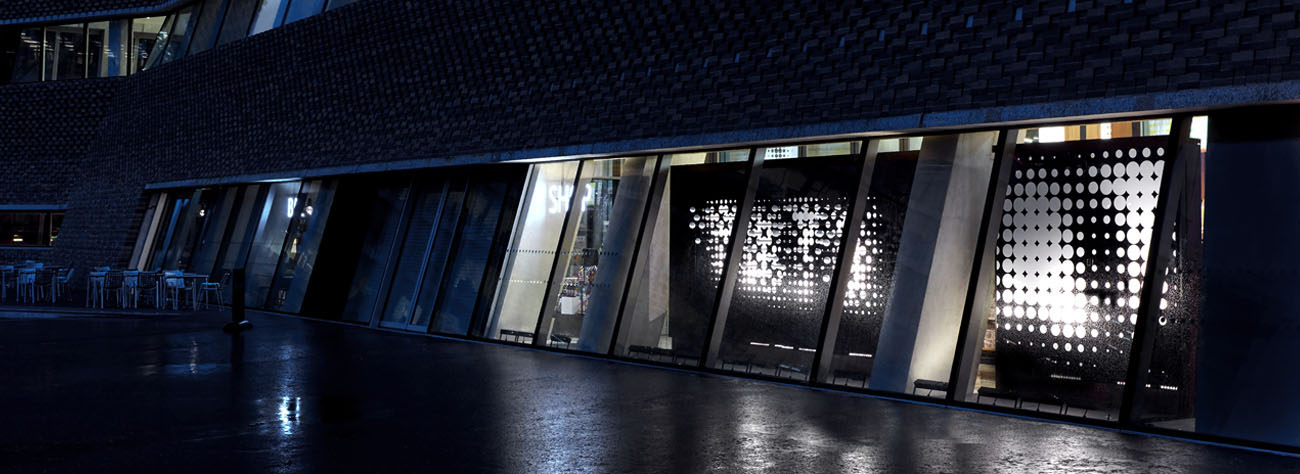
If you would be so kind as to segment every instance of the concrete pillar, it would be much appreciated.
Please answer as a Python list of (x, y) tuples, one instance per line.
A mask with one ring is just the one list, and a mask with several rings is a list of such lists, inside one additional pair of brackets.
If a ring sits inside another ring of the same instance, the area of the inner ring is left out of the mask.
[(975, 250), (974, 246), (993, 162), (992, 147), (996, 139), (996, 131), (955, 135), (926, 137), (922, 144), (897, 259), (893, 291), (885, 314), (870, 383), (872, 389), (907, 392), (915, 379), (948, 380)]
[(599, 246), (600, 256), (587, 311), (583, 317), (577, 349), (588, 352), (606, 352), (610, 346), (631, 260), (636, 250), (636, 239), (641, 227), (642, 219), (652, 179), (656, 158), (627, 158), (622, 164), (623, 175), (619, 178), (619, 182), (603, 239)]

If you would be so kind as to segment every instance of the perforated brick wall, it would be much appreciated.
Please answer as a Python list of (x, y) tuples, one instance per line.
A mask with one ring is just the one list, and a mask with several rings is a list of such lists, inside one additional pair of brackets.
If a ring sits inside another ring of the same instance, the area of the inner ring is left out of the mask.
[(580, 1), (496, 2), (365, 0), (133, 76), (124, 82), (85, 161), (86, 175), (76, 179), (69, 217), (57, 250), (59, 258), (119, 264), (127, 259), (148, 183), (413, 159), (736, 131), (1240, 85), (1265, 85), (1300, 79), (1298, 10), (1278, 1), (1243, 2), (1086, 0), (1027, 2), (1000, 1), (866, 2), (855, 4), (775, 2), (700, 2), (682, 5), (630, 1), (597, 5)]

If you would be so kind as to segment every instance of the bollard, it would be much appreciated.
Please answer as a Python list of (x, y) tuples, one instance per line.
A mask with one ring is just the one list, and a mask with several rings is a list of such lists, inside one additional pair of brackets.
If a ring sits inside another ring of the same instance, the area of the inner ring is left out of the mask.
[(251, 323), (245, 319), (245, 268), (237, 268), (232, 270), (231, 279), (231, 290), (232, 294), (231, 303), (231, 321), (223, 327), (224, 332), (235, 333), (252, 328)]

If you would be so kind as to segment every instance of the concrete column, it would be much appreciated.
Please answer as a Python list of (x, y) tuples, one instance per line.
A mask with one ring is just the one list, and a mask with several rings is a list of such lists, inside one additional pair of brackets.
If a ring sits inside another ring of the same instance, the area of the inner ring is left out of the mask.
[(993, 162), (992, 148), (997, 136), (996, 131), (927, 137), (923, 141), (910, 198), (896, 265), (894, 287), (885, 315), (870, 383), (872, 389), (906, 392), (915, 379), (947, 380), (959, 329), (983, 206)]
[(598, 248), (601, 254), (587, 311), (583, 318), (579, 338), (578, 349), (587, 352), (605, 352), (609, 347), (614, 330), (629, 268), (636, 249), (636, 242), (652, 181), (655, 158), (627, 158), (623, 164), (624, 173), (619, 179), (619, 183), (603, 240)]

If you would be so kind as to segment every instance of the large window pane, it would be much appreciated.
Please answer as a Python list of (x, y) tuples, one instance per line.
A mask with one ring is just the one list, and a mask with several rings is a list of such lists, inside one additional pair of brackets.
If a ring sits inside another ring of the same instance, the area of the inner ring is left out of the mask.
[(877, 150), (866, 189), (852, 253), (846, 256), (848, 266), (838, 318), (834, 339), (826, 341), (830, 367), (820, 375), (825, 382), (936, 397), (946, 395), (979, 232), (994, 161), (992, 151), (998, 132), (973, 133), (876, 140)]
[(151, 253), (142, 264), (141, 269), (162, 270), (167, 260), (166, 255), (174, 240), (176, 232), (185, 213), (193, 192), (177, 191), (167, 194), (166, 199), (161, 207), (152, 243), (150, 247)]
[(775, 160), (766, 162), (758, 172), (757, 188), (740, 260), (729, 311), (718, 316), (727, 318), (716, 365), (720, 368), (800, 379), (807, 378), (818, 343), (821, 322), (830, 291), (831, 276), (835, 267), (848, 205), (855, 193), (861, 164), (855, 155), (788, 159), (784, 154), (795, 151), (782, 148), (759, 149), (761, 154), (772, 154)]
[(525, 342), (532, 340), (540, 312), (547, 297), (545, 291), (550, 277), (566, 214), (568, 213), (578, 166), (577, 162), (534, 164), (516, 224), (516, 229), (507, 255), (486, 337)]
[[(250, 185), (241, 188), (239, 201), (237, 205), (238, 212), (231, 222), (218, 257), (217, 271), (213, 273), (213, 278), (220, 280), (228, 273), (237, 268), (241, 268), (245, 266), (252, 241), (262, 214), (263, 205), (269, 186), (265, 185)], [(224, 301), (232, 301), (230, 287), (226, 287), (223, 295)]]
[(260, 307), (266, 303), (269, 290), (285, 239), (289, 230), (289, 225), (295, 214), (298, 202), (298, 192), (302, 185), (298, 182), (284, 182), (270, 185), (262, 210), (256, 231), (249, 252), (246, 267), (246, 301), (249, 306)]
[(428, 250), (439, 216), (439, 211), (443, 200), (445, 183), (440, 180), (417, 185), (405, 237), (400, 248), (393, 279), (380, 323), (384, 327), (406, 328), (412, 323), (411, 319), (416, 295), (416, 286), (421, 276), (421, 270), (425, 265)]
[(176, 19), (168, 37), (163, 53), (158, 64), (166, 63), (185, 56), (194, 28), (197, 17), (199, 4), (181, 9), (176, 15)]
[(465, 199), (454, 245), (442, 282), (442, 289), (436, 304), (433, 328), (434, 332), (462, 335), (466, 335), (476, 311), (487, 262), (496, 242), (498, 228), (510, 183), (498, 178), (480, 175), (473, 180)]
[(167, 16), (156, 32), (155, 38), (148, 53), (143, 55), (141, 58), (139, 70), (143, 70), (160, 64), (165, 52), (171, 32), (178, 19), (178, 14), (172, 14)]
[(46, 80), (57, 80), (81, 78), (85, 77), (86, 69), (86, 49), (84, 24), (59, 25), (47, 27), (45, 31), (46, 40), (45, 75)]
[(607, 350), (620, 303), (624, 279), (629, 266), (652, 178), (656, 157), (637, 157), (586, 161), (583, 166), (579, 189), (582, 193), (575, 208), (570, 214), (570, 228), (564, 233), (558, 267), (554, 269), (552, 290), (541, 329), (547, 344), (593, 352), (603, 352)]
[(279, 25), (284, 15), (288, 0), (261, 0), (251, 26), (247, 35), (251, 36), (273, 28)]
[(322, 181), (312, 181), (304, 184), (296, 199), (293, 214), (272, 285), (266, 308), (294, 313), (299, 312), (314, 266), (315, 260), (334, 198), (336, 182), (332, 180)]
[(889, 139), (879, 146), (896, 151), (879, 152), (870, 164), (872, 170), (855, 246), (851, 260), (850, 278), (845, 287), (839, 324), (832, 357), (831, 383), (865, 387), (871, 373), (884, 320), (894, 284), (896, 266), (912, 189), (916, 173), (921, 140)]
[(200, 232), (194, 253), (189, 265), (189, 271), (194, 273), (213, 274), (226, 232), (231, 222), (232, 216), (236, 210), (236, 206), (241, 189), (231, 187), (216, 191), (211, 207), (201, 211), (206, 220)]
[(1025, 409), (1049, 411), (1098, 418), (1113, 418), (1118, 413), (1127, 371), (1160, 184), (1167, 154), (1167, 120), (1030, 129), (1021, 134), (1000, 207), (991, 216), (998, 232), (984, 252), (992, 252), (992, 275), (992, 304), (972, 315), (972, 324), (983, 325), (982, 340), (971, 342), (966, 351), (979, 361), (975, 385), (961, 381), (962, 398), (983, 403), (1014, 403)]
[(130, 20), (113, 20), (115, 21), (95, 22), (89, 24), (89, 77), (105, 77), (122, 76), (129, 73), (130, 62), (128, 57), (130, 53)]
[(200, 15), (195, 26), (190, 45), (186, 54), (196, 54), (211, 48), (215, 43), (225, 14), (225, 10), (228, 0), (205, 0), (202, 4)]
[(456, 179), (449, 184), (446, 198), (440, 214), (436, 233), (427, 257), (426, 268), (419, 293), (415, 301), (413, 326), (427, 328), (443, 286), (444, 276), (447, 270), (456, 233), (459, 226), (468, 184), (462, 179)]
[(318, 14), (324, 9), (325, 0), (292, 0), (284, 22), (285, 24)]
[(369, 324), (377, 303), (381, 303), (381, 292), (386, 276), (387, 265), (400, 229), (402, 213), (410, 192), (409, 185), (382, 185), (375, 193), (367, 229), (355, 265), (355, 272), (348, 290), (346, 302), (342, 312), (342, 320)]
[(129, 73), (134, 73), (143, 69), (148, 62), (151, 54), (157, 45), (160, 37), (165, 37), (164, 23), (168, 18), (159, 16), (157, 17), (144, 17), (131, 20), (130, 45), (131, 57), (129, 67)]
[(657, 202), (652, 202), (624, 311), (615, 354), (685, 364), (698, 364), (704, 351), (707, 328), (711, 320), (726, 251), (734, 223), (737, 203), (745, 190), (749, 150), (666, 155), (669, 167), (655, 191)]
[(167, 270), (188, 270), (188, 264), (208, 219), (208, 209), (215, 206), (218, 195), (212, 190), (180, 191), (181, 194), (190, 196), (189, 202), (178, 214), (177, 224), (169, 243), (164, 259), (161, 263), (161, 268)]
[[(1291, 374), (1300, 361), (1294, 342), (1300, 338), (1300, 302), (1295, 289), (1300, 283), (1300, 245), (1300, 222), (1294, 218), (1300, 211), (1300, 109), (1289, 105), (1253, 107), (1219, 112), (1191, 120), (1192, 141), (1179, 156), (1185, 176), (1158, 316), (1149, 327), (1156, 329), (1148, 377), (1132, 408), (1137, 422), (1153, 426), (1282, 445), (1300, 446), (1300, 381)], [(1202, 163), (1196, 163), (1199, 145)]]
[(42, 29), (38, 27), (24, 29), (19, 32), (18, 42), (13, 61), (13, 69), (10, 78), (10, 82), (15, 83), (40, 81), (42, 77), (42, 67), (43, 36)]
[(261, 0), (231, 0), (226, 15), (222, 24), (220, 34), (217, 43), (219, 45), (241, 39), (247, 36), (253, 16)]

